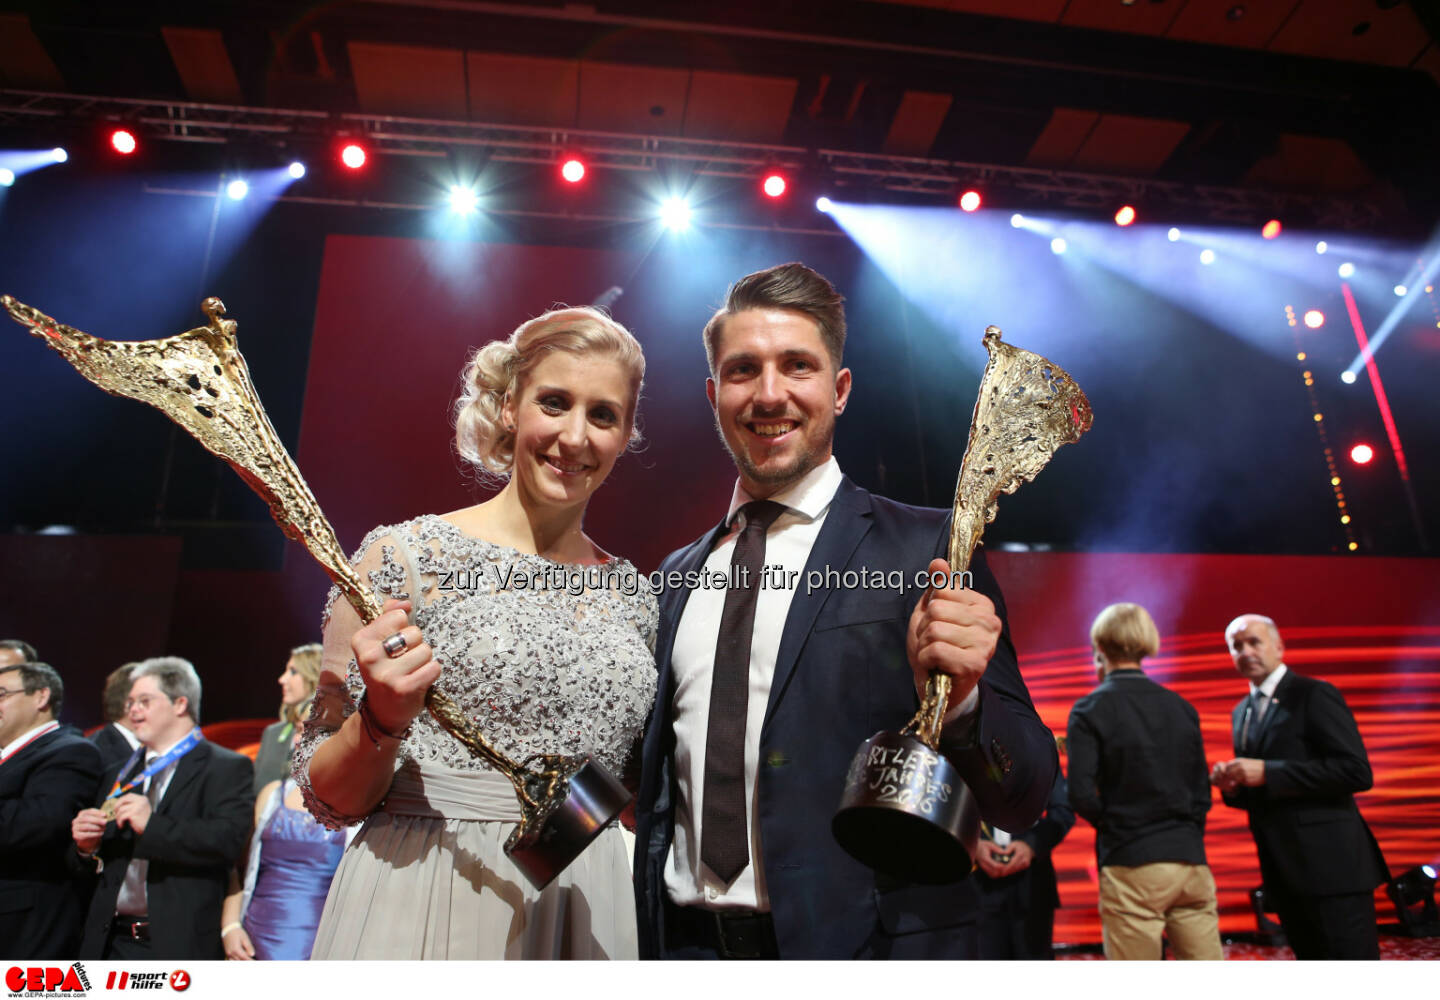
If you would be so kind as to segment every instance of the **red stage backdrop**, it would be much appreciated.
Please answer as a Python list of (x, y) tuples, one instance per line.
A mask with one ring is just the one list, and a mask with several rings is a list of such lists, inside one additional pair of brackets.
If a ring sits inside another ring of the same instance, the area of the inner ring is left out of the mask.
[[(328, 243), (317, 310), (299, 453), (300, 465), (349, 548), (376, 524), (462, 507), (477, 498), (449, 447), (448, 414), (467, 352), (559, 301), (584, 304), (612, 285), (627, 286), (615, 314), (640, 336), (650, 362), (644, 413), (649, 445), (641, 455), (626, 457), (592, 506), (587, 528), (600, 544), (632, 559), (643, 572), (714, 522), (728, 498), (734, 473), (718, 443), (702, 388), (705, 369), (698, 333), (730, 277), (777, 260), (746, 260), (715, 282), (651, 273), (635, 255), (619, 251), (335, 236)], [(992, 552), (989, 557), (1004, 590), (1024, 674), (1044, 720), (1062, 734), (1070, 706), (1095, 683), (1088, 648), (1088, 623), (1108, 603), (1130, 599), (1150, 608), (1165, 640), (1149, 671), (1189, 699), (1201, 713), (1210, 760), (1230, 757), (1229, 709), (1246, 691), (1224, 651), (1222, 631), (1232, 617), (1247, 610), (1272, 615), (1283, 629), (1289, 666), (1338, 685), (1356, 716), (1375, 770), (1375, 789), (1359, 799), (1394, 872), (1440, 857), (1440, 561), (1372, 558), (1025, 553)], [(1244, 816), (1224, 806), (1216, 795), (1206, 839), (1219, 887), (1224, 929), (1254, 929), (1246, 894), (1260, 879)], [(1063, 906), (1057, 920), (1057, 942), (1098, 942), (1092, 830), (1081, 820), (1057, 854)], [(319, 574), (296, 564), (305, 557), (292, 546), (286, 571), (292, 600), (312, 592)]]

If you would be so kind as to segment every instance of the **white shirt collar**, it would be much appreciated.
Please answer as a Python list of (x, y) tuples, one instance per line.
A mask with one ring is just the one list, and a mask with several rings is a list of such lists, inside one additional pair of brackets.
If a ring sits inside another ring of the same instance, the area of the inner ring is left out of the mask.
[(175, 740), (163, 747), (152, 750), (147, 746), (145, 757), (147, 763), (162, 756), (189, 736), (196, 727), (192, 726), (190, 730), (188, 730)]
[(122, 737), (130, 747), (132, 751), (140, 746), (140, 741), (132, 731), (117, 722), (109, 723)]
[(1260, 685), (1250, 684), (1250, 689), (1252, 694), (1258, 691), (1267, 697), (1273, 699), (1275, 690), (1288, 669), (1285, 664), (1281, 663), (1268, 675)]
[[(799, 481), (767, 499), (782, 504), (791, 512), (811, 522), (826, 510), (844, 477), (833, 454), (828, 460), (805, 474)], [(740, 507), (756, 499), (747, 493), (737, 477), (725, 522), (729, 526)]]
[(21, 748), (31, 739), (36, 738), (52, 730), (60, 728), (57, 720), (51, 720), (39, 724), (21, 734), (0, 750), (0, 760), (6, 759), (17, 749)]

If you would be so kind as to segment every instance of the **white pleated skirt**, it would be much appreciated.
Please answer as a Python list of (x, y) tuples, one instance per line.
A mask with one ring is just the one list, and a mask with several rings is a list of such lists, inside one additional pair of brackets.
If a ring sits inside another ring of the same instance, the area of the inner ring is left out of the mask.
[(316, 936), (312, 959), (634, 959), (637, 955), (636, 922), (630, 864), (621, 827), (612, 823), (545, 890), (535, 890), (502, 849), (520, 814), (510, 782), (494, 772), (460, 772), (427, 765), (401, 769), (380, 811), (372, 814), (345, 853), (333, 879)]

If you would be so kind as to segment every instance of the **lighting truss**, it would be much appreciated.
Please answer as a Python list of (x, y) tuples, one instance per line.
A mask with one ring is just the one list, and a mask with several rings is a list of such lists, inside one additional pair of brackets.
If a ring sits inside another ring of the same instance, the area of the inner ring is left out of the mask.
[(0, 127), (111, 118), (138, 128), (148, 140), (215, 143), (285, 139), (323, 141), (342, 134), (361, 140), (375, 153), (436, 158), (465, 147), (483, 149), (492, 160), (555, 166), (567, 156), (580, 154), (592, 170), (654, 171), (672, 163), (704, 175), (757, 180), (772, 169), (832, 182), (840, 189), (881, 190), (946, 201), (968, 187), (985, 190), (991, 205), (1000, 191), (1030, 206), (1109, 213), (1118, 203), (1142, 204), (1153, 219), (1158, 206), (1221, 223), (1245, 224), (1273, 217), (1299, 218), (1324, 229), (1371, 229), (1389, 221), (1376, 202), (1353, 198), (1329, 198), (1146, 178), (1121, 177), (1060, 170), (779, 145), (577, 129), (522, 126), (376, 114), (250, 107), (167, 100), (137, 99), (0, 89)]

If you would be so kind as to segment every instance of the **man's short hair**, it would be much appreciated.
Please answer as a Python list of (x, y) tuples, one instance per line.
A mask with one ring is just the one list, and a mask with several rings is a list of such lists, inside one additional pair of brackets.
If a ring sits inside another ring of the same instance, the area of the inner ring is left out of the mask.
[(1154, 655), (1159, 649), (1160, 639), (1157, 627), (1144, 607), (1133, 603), (1117, 603), (1104, 608), (1092, 623), (1090, 634), (1092, 644), (1111, 662), (1139, 663), (1146, 656)]
[(39, 662), (26, 662), (6, 667), (0, 667), (0, 675), (13, 672), (18, 674), (25, 694), (29, 695), (43, 689), (48, 689), (50, 693), (48, 709), (53, 718), (58, 718), (63, 704), (64, 692), (63, 682), (57, 671), (50, 665)]
[(841, 369), (846, 332), (844, 298), (826, 278), (804, 264), (791, 262), (749, 274), (730, 286), (723, 306), (712, 317), (704, 328), (703, 337), (710, 373), (715, 374), (718, 343), (725, 322), (731, 315), (751, 309), (787, 309), (803, 313), (815, 322), (836, 372)]
[(130, 662), (118, 667), (107, 676), (102, 697), (102, 715), (106, 723), (116, 722), (127, 715), (126, 707), (132, 682), (132, 674), (138, 663)]
[(1224, 633), (1227, 643), (1232, 635), (1244, 628), (1246, 619), (1258, 621), (1267, 626), (1275, 640), (1280, 640), (1280, 633), (1275, 622), (1267, 616), (1255, 613), (1246, 613), (1238, 616), (1227, 625)]
[(23, 662), (34, 663), (38, 661), (38, 654), (35, 648), (27, 642), (17, 639), (0, 639), (0, 648), (13, 650), (20, 654)]
[(140, 677), (154, 676), (162, 692), (173, 701), (183, 696), (187, 699), (187, 714), (197, 726), (200, 720), (201, 682), (193, 666), (188, 660), (174, 656), (161, 656), (140, 661), (131, 672), (130, 679), (132, 686)]

